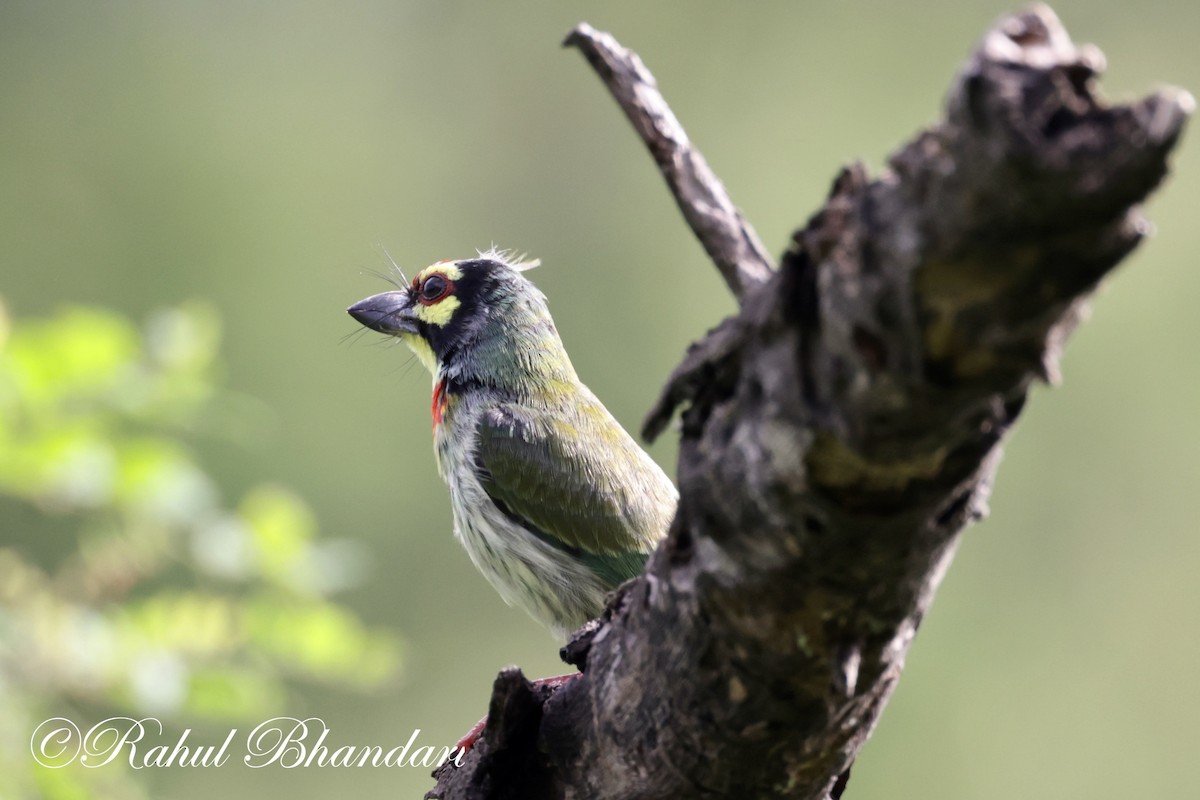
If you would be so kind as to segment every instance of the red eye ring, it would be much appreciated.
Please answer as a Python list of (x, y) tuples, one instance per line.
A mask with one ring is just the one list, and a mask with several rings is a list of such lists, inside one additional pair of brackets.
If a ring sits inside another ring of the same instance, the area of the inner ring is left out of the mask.
[(428, 306), (438, 303), (454, 290), (454, 283), (444, 275), (437, 273), (433, 273), (425, 278), (416, 289), (416, 295), (419, 302), (423, 305)]

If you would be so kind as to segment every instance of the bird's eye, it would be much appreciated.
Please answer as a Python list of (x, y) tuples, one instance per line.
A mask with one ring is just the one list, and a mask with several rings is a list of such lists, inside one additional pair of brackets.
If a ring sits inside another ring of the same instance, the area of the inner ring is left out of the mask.
[(436, 302), (449, 293), (450, 287), (450, 283), (445, 277), (435, 274), (426, 278), (421, 285), (420, 290), (420, 300), (424, 303), (428, 304)]

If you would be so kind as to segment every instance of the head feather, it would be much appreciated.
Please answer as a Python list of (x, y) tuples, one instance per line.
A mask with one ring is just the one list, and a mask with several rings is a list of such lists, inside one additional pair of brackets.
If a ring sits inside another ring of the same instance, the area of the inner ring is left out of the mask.
[(498, 261), (518, 272), (528, 271), (541, 265), (540, 259), (529, 259), (526, 253), (518, 253), (514, 250), (499, 248), (494, 243), (485, 251), (476, 250), (480, 258)]

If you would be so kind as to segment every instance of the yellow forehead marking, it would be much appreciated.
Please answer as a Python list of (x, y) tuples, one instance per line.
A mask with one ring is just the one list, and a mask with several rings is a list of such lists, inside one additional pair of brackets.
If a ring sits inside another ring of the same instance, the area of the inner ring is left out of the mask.
[[(413, 312), (416, 317), (423, 322), (441, 327), (447, 324), (461, 304), (458, 298), (452, 294), (429, 306), (418, 303), (414, 308)], [(414, 283), (419, 286), (426, 278), (433, 274), (439, 274), (451, 281), (458, 281), (462, 276), (462, 271), (452, 262), (439, 262), (422, 270), (414, 279)]]
[(418, 283), (430, 275), (436, 273), (444, 276), (451, 280), (459, 280), (462, 276), (462, 270), (453, 262), (445, 261), (436, 263), (426, 268), (417, 274), (415, 279)]

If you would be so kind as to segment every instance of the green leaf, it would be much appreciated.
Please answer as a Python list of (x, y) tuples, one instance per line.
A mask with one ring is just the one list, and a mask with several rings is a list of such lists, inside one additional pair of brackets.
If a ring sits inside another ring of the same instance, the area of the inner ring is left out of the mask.
[(308, 545), (315, 536), (316, 525), (312, 513), (299, 497), (278, 486), (264, 485), (254, 489), (246, 495), (239, 507), (240, 514), (252, 533), (262, 574), (281, 585), (303, 590), (304, 586), (297, 586), (297, 579), (304, 574)]

